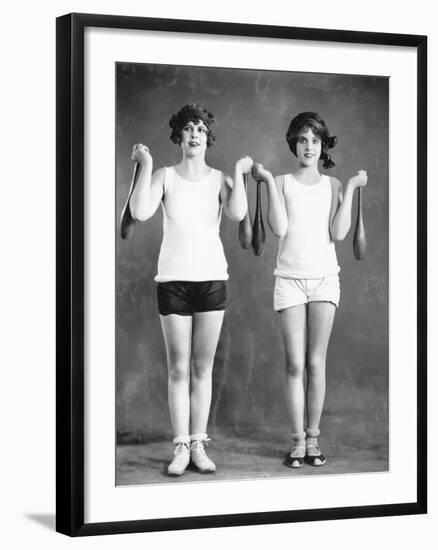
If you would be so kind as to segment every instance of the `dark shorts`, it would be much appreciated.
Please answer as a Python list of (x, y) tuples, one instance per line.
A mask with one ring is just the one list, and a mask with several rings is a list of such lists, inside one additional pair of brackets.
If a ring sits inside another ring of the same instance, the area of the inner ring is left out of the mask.
[(220, 311), (225, 309), (227, 300), (227, 290), (226, 281), (221, 280), (217, 281), (203, 281), (199, 282), (183, 281), (171, 281), (157, 284), (158, 309), (161, 315), (177, 314), (180, 315), (191, 315), (197, 312)]

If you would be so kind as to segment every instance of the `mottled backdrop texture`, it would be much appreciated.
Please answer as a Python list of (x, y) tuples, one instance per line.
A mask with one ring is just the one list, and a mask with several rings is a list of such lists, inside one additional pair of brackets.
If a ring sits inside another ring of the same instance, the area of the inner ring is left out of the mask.
[[(317, 111), (324, 117), (332, 135), (338, 136), (338, 145), (331, 151), (336, 167), (325, 172), (337, 177), (343, 183), (360, 168), (368, 170), (369, 182), (364, 192), (364, 216), (369, 246), (366, 258), (360, 262), (354, 259), (352, 247), (353, 228), (344, 242), (336, 244), (341, 270), (341, 305), (336, 316), (328, 353), (326, 402), (321, 429), (330, 418), (330, 427), (347, 425), (353, 434), (388, 443), (388, 103), (389, 80), (383, 77), (208, 68), (119, 63), (117, 67), (116, 190), (116, 215), (118, 220), (129, 189), (133, 166), (130, 156), (133, 143), (141, 142), (148, 145), (154, 160), (154, 170), (180, 161), (179, 147), (170, 141), (169, 117), (185, 104), (195, 102), (203, 105), (215, 115), (216, 144), (207, 151), (207, 164), (232, 174), (235, 161), (246, 153), (278, 175), (295, 169), (297, 161), (290, 152), (284, 137), (291, 118), (301, 111)], [(250, 250), (241, 250), (238, 240), (238, 225), (223, 216), (221, 234), (229, 267), (229, 304), (215, 360), (213, 395), (209, 433), (266, 437), (271, 433), (289, 433), (284, 395), (284, 360), (279, 318), (272, 308), (273, 272), (278, 242), (266, 225), (267, 237), (264, 255), (256, 258)], [(165, 353), (157, 309), (154, 280), (162, 231), (162, 216), (160, 208), (152, 219), (137, 226), (132, 241), (123, 241), (116, 234), (116, 381), (116, 419), (118, 443), (148, 442), (172, 439), (167, 402), (167, 377)], [(255, 184), (249, 188), (249, 201), (252, 214), (255, 208)], [(266, 221), (266, 192), (262, 199)]]

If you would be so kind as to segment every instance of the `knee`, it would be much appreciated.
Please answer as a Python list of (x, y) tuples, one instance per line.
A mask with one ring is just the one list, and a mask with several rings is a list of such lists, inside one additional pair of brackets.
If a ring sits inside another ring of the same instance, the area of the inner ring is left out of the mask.
[(307, 360), (306, 368), (308, 376), (320, 376), (324, 374), (325, 370), (325, 366), (326, 362), (325, 357), (316, 355), (314, 356), (310, 356)]
[(191, 370), (191, 374), (194, 379), (200, 380), (208, 378), (211, 374), (213, 366), (213, 359), (209, 358), (201, 358), (193, 358), (192, 363)]
[(305, 366), (303, 361), (296, 360), (289, 358), (286, 361), (286, 375), (291, 378), (302, 378), (304, 373), (304, 370)]
[(189, 377), (189, 361), (184, 359), (175, 359), (169, 362), (168, 367), (169, 379), (173, 382), (177, 382), (188, 381)]

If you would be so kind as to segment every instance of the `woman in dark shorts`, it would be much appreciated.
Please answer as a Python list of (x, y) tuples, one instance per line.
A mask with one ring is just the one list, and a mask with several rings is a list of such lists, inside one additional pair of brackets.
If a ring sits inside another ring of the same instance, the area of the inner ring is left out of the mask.
[(158, 306), (167, 355), (168, 375), (168, 399), (175, 446), (174, 458), (168, 468), (169, 475), (182, 475), (190, 461), (203, 473), (214, 472), (217, 466), (206, 456), (204, 445), (207, 440), (207, 425), (211, 401), (213, 363), (222, 325), (226, 301), (227, 265), (219, 233), (222, 210), (233, 220), (239, 221), (246, 215), (247, 203), (242, 174), (250, 172), (253, 162), (248, 156), (236, 162), (234, 181), (226, 174), (207, 165), (205, 161), (206, 150), (216, 141), (212, 129), (214, 116), (202, 107), (193, 104), (185, 106), (170, 118), (171, 135), (170, 139), (181, 148), (182, 158), (178, 165), (159, 169), (152, 175), (152, 158), (148, 148), (142, 144), (134, 145), (131, 159), (141, 164), (140, 178), (130, 200), (132, 216), (139, 221), (145, 221), (153, 215), (161, 202), (163, 213), (163, 236), (158, 263), (157, 286)]

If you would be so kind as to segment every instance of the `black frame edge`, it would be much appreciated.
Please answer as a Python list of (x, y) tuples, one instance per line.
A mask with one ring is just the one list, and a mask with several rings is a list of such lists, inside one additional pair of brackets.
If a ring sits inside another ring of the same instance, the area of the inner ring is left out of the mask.
[(83, 232), (84, 211), (83, 188), (83, 65), (83, 41), (80, 28), (75, 24), (76, 17), (71, 14), (56, 19), (56, 112), (57, 116), (56, 129), (57, 137), (56, 160), (56, 228), (57, 232), (56, 243), (56, 393), (56, 530), (70, 536), (75, 535), (84, 524), (84, 442), (84, 302), (84, 247)]
[(417, 204), (417, 500), (422, 509), (423, 513), (427, 513), (427, 401), (428, 394), (427, 389), (427, 278), (428, 271), (427, 246), (427, 134), (428, 127), (427, 122), (427, 37), (423, 38), (417, 49)]
[(315, 509), (291, 511), (269, 512), (207, 516), (183, 517), (97, 523), (86, 524), (76, 532), (74, 536), (97, 536), (101, 535), (167, 531), (188, 530), (273, 524), (335, 520), (358, 519), (373, 517), (381, 517), (411, 515), (415, 515), (424, 513), (423, 509), (416, 503), (398, 504), (332, 508), (328, 509)]
[(199, 20), (186, 20), (166, 18), (152, 18), (136, 16), (127, 16), (85, 13), (72, 13), (79, 24), (91, 27), (128, 28), (132, 30), (154, 30), (174, 32), (183, 32), (199, 34), (210, 34), (255, 37), (267, 37), (277, 39), (293, 39), (297, 40), (351, 43), (359, 44), (414, 47), (419, 45), (426, 37), (422, 35), (394, 34), (393, 33), (346, 30), (268, 25)]
[(68, 181), (70, 169), (70, 127), (69, 111), (71, 96), (70, 50), (71, 42), (69, 16), (65, 16), (56, 20), (56, 184), (56, 529), (65, 534), (70, 534), (71, 503), (69, 497), (71, 491), (70, 478), (71, 444), (66, 427), (71, 426), (68, 420), (71, 376), (68, 372), (71, 346), (70, 336), (69, 269), (70, 215), (71, 206), (68, 186), (63, 183)]

